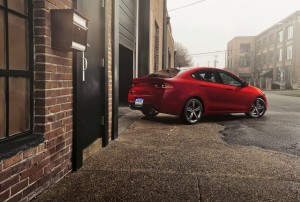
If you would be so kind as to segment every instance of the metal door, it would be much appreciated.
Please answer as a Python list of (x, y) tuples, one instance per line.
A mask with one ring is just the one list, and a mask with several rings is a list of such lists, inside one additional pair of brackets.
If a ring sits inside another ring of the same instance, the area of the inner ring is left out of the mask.
[(82, 14), (88, 18), (88, 47), (86, 52), (82, 53), (77, 53), (74, 66), (74, 118), (75, 122), (74, 129), (74, 139), (73, 146), (74, 150), (73, 157), (73, 169), (79, 169), (82, 165), (82, 158), (83, 150), (86, 148), (103, 135), (104, 131), (103, 121), (104, 113), (104, 98), (105, 94), (104, 87), (104, 63), (103, 65), (105, 45), (103, 15), (104, 11), (100, 0), (77, 0), (77, 10)]

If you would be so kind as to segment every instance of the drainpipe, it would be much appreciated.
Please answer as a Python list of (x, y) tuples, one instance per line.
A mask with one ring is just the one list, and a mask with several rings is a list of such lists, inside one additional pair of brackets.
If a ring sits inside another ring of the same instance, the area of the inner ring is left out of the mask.
[(138, 70), (139, 64), (138, 66), (139, 62), (139, 0), (136, 0), (136, 6), (137, 4), (136, 11), (136, 48), (135, 53), (136, 51), (135, 58), (136, 56), (135, 60), (137, 61), (135, 61), (134, 74), (134, 78), (137, 78), (139, 74), (139, 68)]
[(167, 0), (164, 0), (163, 3), (163, 45), (162, 62), (162, 69), (166, 69), (167, 67), (166, 68), (167, 62), (166, 64), (167, 48)]

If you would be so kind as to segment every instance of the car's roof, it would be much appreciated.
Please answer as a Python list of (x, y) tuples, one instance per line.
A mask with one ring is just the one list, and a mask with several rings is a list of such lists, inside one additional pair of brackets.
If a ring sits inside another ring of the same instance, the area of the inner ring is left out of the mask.
[(183, 76), (183, 77), (192, 73), (196, 71), (203, 70), (219, 70), (223, 71), (223, 69), (211, 67), (189, 67), (191, 68), (186, 68), (182, 69), (180, 74), (177, 75), (181, 77)]

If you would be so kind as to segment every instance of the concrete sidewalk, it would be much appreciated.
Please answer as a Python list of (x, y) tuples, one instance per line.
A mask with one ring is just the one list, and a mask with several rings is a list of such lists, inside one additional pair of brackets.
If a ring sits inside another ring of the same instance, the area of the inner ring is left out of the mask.
[(183, 125), (176, 116), (160, 115), (158, 117), (149, 119), (144, 117), (136, 121), (120, 135), (119, 139), (111, 143), (109, 147), (101, 150), (87, 161), (82, 169), (75, 173), (70, 174), (58, 183), (37, 197), (36, 201), (172, 201), (280, 201), (300, 201), (300, 158), (296, 156), (265, 150), (259, 148), (228, 145), (223, 141), (219, 131), (223, 129), (220, 125), (207, 120), (195, 125)]
[(300, 90), (273, 90), (271, 91), (266, 91), (266, 94), (276, 94), (295, 97), (300, 97)]

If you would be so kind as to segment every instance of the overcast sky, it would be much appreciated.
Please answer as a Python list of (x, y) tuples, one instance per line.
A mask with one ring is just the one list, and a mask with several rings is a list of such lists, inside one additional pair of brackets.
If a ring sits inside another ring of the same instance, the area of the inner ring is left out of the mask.
[[(188, 50), (190, 54), (194, 54), (226, 50), (227, 43), (236, 36), (255, 36), (288, 16), (298, 10), (300, 10), (300, 0), (205, 0), (198, 4), (177, 10), (169, 11), (198, 1), (199, 0), (168, 0), (168, 8), (172, 27), (174, 40), (183, 44)], [(220, 53), (195, 56), (193, 56), (194, 66), (208, 66), (208, 62), (212, 67), (216, 54), (219, 62), (217, 66), (220, 67), (225, 67), (225, 52)]]

